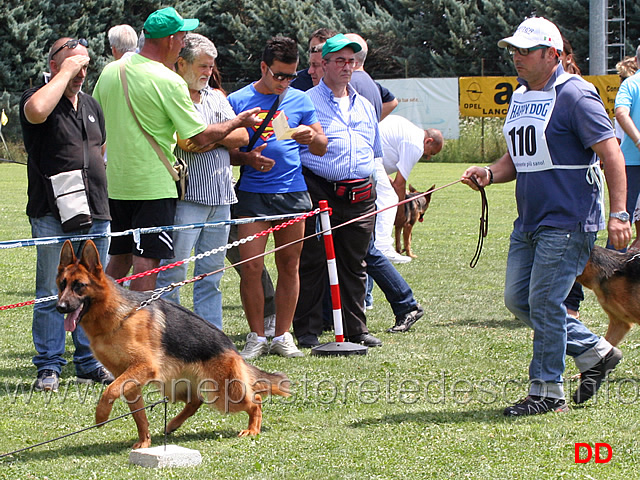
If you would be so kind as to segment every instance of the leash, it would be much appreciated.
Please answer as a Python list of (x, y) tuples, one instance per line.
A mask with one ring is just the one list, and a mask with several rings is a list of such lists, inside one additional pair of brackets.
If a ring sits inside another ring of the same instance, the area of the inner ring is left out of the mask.
[[(152, 404), (144, 406), (140, 408), (110, 419), (100, 423), (83, 428), (79, 430), (62, 435), (52, 439), (40, 442), (36, 444), (6, 453), (0, 455), (0, 459), (6, 457), (41, 446), (64, 439), (71, 436), (82, 433), (89, 430), (101, 427), (109, 423), (120, 420), (128, 416), (130, 416), (140, 411), (147, 409), (153, 410), (153, 408), (159, 404), (164, 403), (165, 407), (164, 416), (165, 414), (165, 433), (166, 431), (166, 422), (168, 398), (166, 397), (161, 400), (157, 401)], [(166, 446), (166, 432), (165, 434), (165, 448)]]
[(475, 253), (469, 265), (471, 268), (475, 268), (479, 260), (483, 245), (484, 239), (488, 233), (488, 203), (484, 187), (480, 186), (478, 182), (474, 176), (470, 176), (471, 179), (478, 189), (481, 196), (481, 214), (480, 218), (478, 240)]
[[(475, 268), (479, 260), (483, 245), (484, 239), (488, 233), (488, 203), (484, 187), (480, 186), (475, 178), (471, 178), (481, 195), (481, 215), (480, 219), (478, 240), (475, 253), (469, 265), (471, 268)], [(379, 213), (392, 208), (401, 206), (421, 197), (424, 197), (430, 194), (461, 182), (463, 180), (457, 180), (432, 189), (422, 193), (416, 193), (410, 198), (408, 198), (395, 204), (351, 220), (339, 225), (332, 227), (333, 230), (355, 222), (359, 220)]]

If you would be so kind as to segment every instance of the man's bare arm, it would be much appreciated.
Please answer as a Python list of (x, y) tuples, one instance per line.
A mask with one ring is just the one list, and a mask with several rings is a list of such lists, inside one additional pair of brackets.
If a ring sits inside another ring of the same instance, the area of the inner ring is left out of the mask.
[(262, 121), (256, 116), (260, 111), (259, 107), (242, 112), (233, 119), (226, 122), (208, 125), (204, 131), (190, 138), (193, 144), (200, 148), (216, 143), (221, 143), (233, 130), (240, 128), (249, 128)]

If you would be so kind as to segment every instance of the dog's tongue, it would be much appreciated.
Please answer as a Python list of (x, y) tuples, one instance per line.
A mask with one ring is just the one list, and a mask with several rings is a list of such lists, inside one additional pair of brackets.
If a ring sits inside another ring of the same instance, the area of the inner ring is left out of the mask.
[(420, 217), (419, 220), (419, 222), (423, 222), (424, 221), (423, 217)]
[(72, 332), (76, 329), (77, 323), (80, 313), (82, 309), (82, 304), (78, 309), (68, 314), (65, 318), (64, 322), (64, 326), (66, 331)]

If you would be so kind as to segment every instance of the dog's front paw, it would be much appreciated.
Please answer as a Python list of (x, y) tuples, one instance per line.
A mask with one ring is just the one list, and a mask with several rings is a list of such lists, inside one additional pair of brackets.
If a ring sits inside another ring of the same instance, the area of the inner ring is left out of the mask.
[(133, 445), (132, 449), (134, 449), (147, 448), (151, 446), (151, 439), (149, 435), (147, 435), (146, 438), (140, 440)]

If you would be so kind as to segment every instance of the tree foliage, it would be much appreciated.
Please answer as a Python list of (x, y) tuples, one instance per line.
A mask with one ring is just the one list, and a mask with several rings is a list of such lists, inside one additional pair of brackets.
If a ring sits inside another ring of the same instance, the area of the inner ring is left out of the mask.
[[(580, 66), (587, 72), (588, 47), (589, 0), (224, 0), (181, 0), (173, 4), (184, 17), (200, 18), (201, 25), (197, 31), (213, 40), (219, 51), (218, 63), (225, 81), (240, 85), (257, 78), (261, 53), (266, 40), (276, 34), (290, 36), (300, 44), (301, 65), (306, 65), (308, 35), (317, 28), (328, 27), (341, 32), (357, 32), (368, 40), (369, 48), (366, 68), (375, 78), (431, 77), (483, 75), (513, 75), (513, 67), (508, 52), (497, 47), (498, 40), (513, 33), (515, 27), (528, 16), (539, 15), (554, 21), (572, 43)], [(19, 132), (17, 106), (22, 90), (42, 82), (42, 72), (47, 71), (46, 58), (50, 45), (61, 36), (88, 38), (92, 62), (84, 90), (91, 92), (101, 70), (111, 59), (106, 33), (111, 26), (126, 22), (139, 32), (149, 13), (167, 4), (157, 0), (5, 0), (0, 5), (0, 107), (10, 111), (11, 123), (3, 130)], [(640, 38), (640, 3), (627, 1), (626, 45), (628, 54), (633, 54)]]

